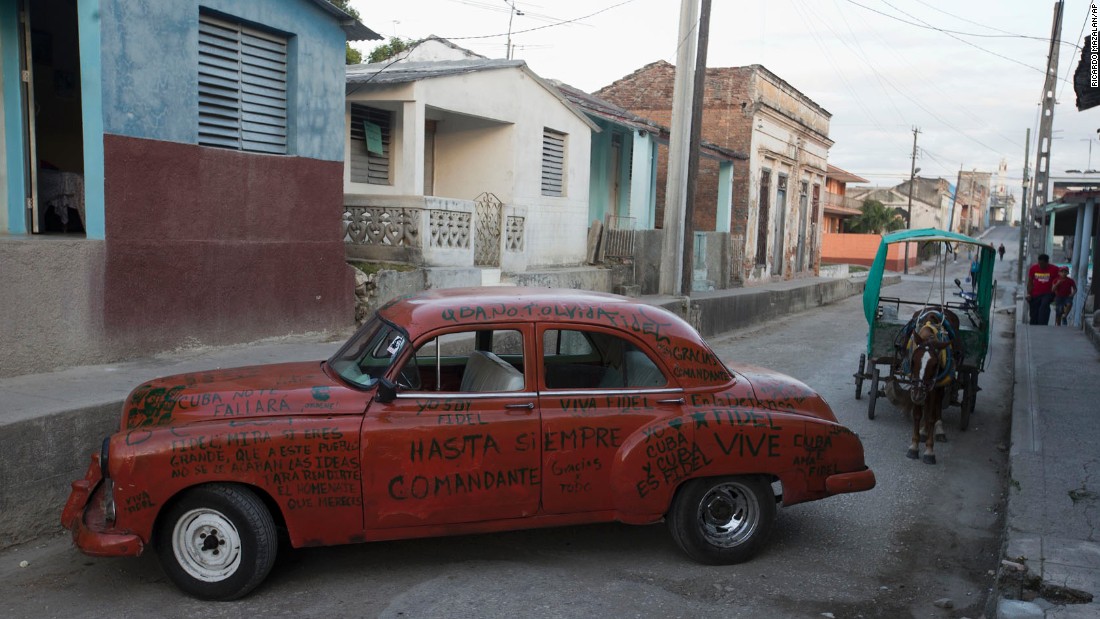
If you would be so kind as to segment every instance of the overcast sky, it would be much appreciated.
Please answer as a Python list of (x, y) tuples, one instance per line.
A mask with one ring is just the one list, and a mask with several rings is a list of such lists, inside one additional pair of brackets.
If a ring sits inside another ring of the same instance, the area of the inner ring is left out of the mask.
[[(1018, 195), (1024, 160), (1025, 130), (1032, 128), (1031, 158), (1033, 173), (1039, 112), (1055, 2), (1038, 0), (714, 0), (712, 11), (708, 67), (763, 65), (832, 113), (830, 163), (881, 185), (894, 184), (908, 178), (914, 126), (919, 128), (917, 165), (921, 176), (940, 176), (954, 183), (960, 167), (995, 172), (1001, 159), (1008, 160), (1009, 189)], [(488, 57), (505, 58), (510, 16), (515, 58), (523, 58), (537, 74), (592, 92), (658, 59), (675, 63), (680, 0), (515, 0), (516, 16), (504, 0), (415, 0), (403, 2), (352, 0), (364, 23), (386, 37), (419, 38), (434, 34)], [(1065, 5), (1050, 171), (1057, 175), (1069, 169), (1100, 168), (1100, 107), (1078, 113), (1071, 79), (1084, 37), (1091, 32), (1090, 1), (1066, 0)], [(368, 52), (376, 43), (356, 45)]]

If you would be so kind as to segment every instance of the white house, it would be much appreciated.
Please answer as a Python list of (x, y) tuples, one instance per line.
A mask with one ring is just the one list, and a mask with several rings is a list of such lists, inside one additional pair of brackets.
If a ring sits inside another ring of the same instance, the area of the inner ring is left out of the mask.
[(585, 261), (588, 212), (591, 134), (597, 126), (520, 60), (469, 58), (418, 62), (396, 61), (347, 67), (344, 191), (345, 197), (345, 241), (350, 257), (406, 260), (424, 266), (479, 266), (520, 273), (529, 267), (578, 265)]

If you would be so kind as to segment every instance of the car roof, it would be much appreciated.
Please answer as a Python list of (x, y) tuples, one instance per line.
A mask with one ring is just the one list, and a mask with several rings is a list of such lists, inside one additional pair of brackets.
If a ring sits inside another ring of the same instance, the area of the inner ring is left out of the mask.
[(674, 320), (678, 331), (682, 328), (695, 332), (678, 317), (664, 309), (644, 303), (632, 298), (607, 293), (570, 289), (500, 286), (480, 287), (436, 289), (396, 298), (379, 309), (379, 315), (391, 322), (411, 329), (414, 324), (421, 328), (433, 328), (447, 324), (469, 324), (490, 321), (569, 321), (607, 324), (617, 326), (614, 315), (634, 316), (642, 313)]
[(660, 355), (680, 380), (696, 384), (722, 384), (731, 379), (727, 369), (701, 337), (688, 323), (669, 311), (632, 298), (605, 293), (568, 289), (500, 287), (437, 289), (395, 299), (377, 311), (382, 318), (406, 329), (415, 341), (422, 334), (442, 327), (512, 322), (554, 322), (608, 327), (632, 334)]

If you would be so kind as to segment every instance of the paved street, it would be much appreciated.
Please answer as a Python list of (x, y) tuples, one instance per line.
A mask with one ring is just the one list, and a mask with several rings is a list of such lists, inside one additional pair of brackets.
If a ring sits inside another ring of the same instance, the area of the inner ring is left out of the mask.
[[(837, 617), (980, 617), (988, 601), (999, 554), (1012, 364), (1011, 347), (1006, 348), (1007, 319), (995, 328), (994, 342), (970, 431), (957, 432), (958, 408), (945, 413), (950, 442), (938, 447), (939, 464), (930, 466), (904, 458), (911, 424), (882, 398), (874, 422), (866, 417), (866, 398), (855, 401), (852, 377), (866, 334), (859, 296), (746, 331), (711, 338), (723, 359), (751, 362), (793, 374), (821, 391), (844, 423), (861, 435), (880, 484), (871, 492), (842, 496), (781, 510), (775, 537), (762, 555), (741, 566), (709, 567), (689, 562), (676, 548), (664, 526), (592, 526), (284, 552), (264, 586), (242, 601), (220, 604), (202, 603), (184, 596), (166, 580), (152, 554), (138, 559), (93, 559), (77, 553), (64, 536), (0, 553), (0, 612), (11, 617), (80, 617), (89, 615), (195, 617), (279, 616), (380, 617), (632, 616), (637, 617), (816, 617), (828, 612)], [(912, 297), (940, 289), (929, 276), (912, 276), (888, 291)], [(950, 598), (954, 610), (937, 608), (935, 601)]]

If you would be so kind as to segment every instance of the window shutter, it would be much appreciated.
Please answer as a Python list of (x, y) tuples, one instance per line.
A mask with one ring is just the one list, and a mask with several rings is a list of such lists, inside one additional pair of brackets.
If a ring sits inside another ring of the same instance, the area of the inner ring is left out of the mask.
[(544, 129), (542, 151), (542, 195), (551, 196), (564, 196), (563, 180), (565, 145), (565, 134), (548, 129)]
[(285, 38), (239, 24), (205, 15), (199, 16), (199, 144), (231, 148), (248, 151), (282, 154), (287, 153), (287, 43)]
[[(349, 130), (351, 143), (350, 168), (352, 182), (385, 185), (391, 184), (390, 171), (391, 138), (392, 128), (392, 114), (388, 111), (353, 103), (350, 112), (350, 125)], [(366, 138), (365, 121), (380, 127), (382, 154), (369, 151)]]

